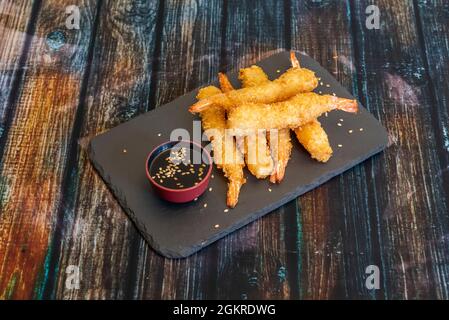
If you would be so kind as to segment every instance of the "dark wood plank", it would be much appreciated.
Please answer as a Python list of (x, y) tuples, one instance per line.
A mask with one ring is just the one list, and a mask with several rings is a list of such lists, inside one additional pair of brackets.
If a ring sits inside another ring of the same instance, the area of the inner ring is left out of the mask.
[[(298, 199), (300, 220), (302, 224), (301, 269), (301, 297), (305, 299), (355, 298), (368, 296), (363, 290), (364, 282), (363, 278), (365, 268), (375, 258), (370, 247), (371, 228), (368, 209), (365, 204), (368, 194), (363, 184), (364, 177), (362, 164), (306, 194)], [(349, 12), (349, 3), (342, 1), (304, 1), (293, 3), (292, 14), (292, 47), (313, 57), (330, 72), (351, 92), (357, 95), (356, 80), (352, 66), (354, 62)]]
[[(1, 166), (2, 186), (2, 213), (0, 217), (0, 296), (7, 298), (22, 298), (41, 297), (43, 284), (46, 276), (45, 260), (49, 252), (48, 245), (55, 227), (55, 213), (61, 198), (60, 187), (63, 179), (64, 163), (73, 127), (83, 75), (85, 70), (96, 5), (94, 1), (48, 1), (43, 4), (36, 22), (36, 30), (25, 65), (25, 73), (19, 89), (20, 95), (14, 107), (14, 114), (4, 147)], [(65, 7), (73, 4), (81, 6), (81, 20), (84, 24), (80, 30), (66, 30), (65, 25)], [(57, 48), (50, 48), (46, 39), (57, 31), (60, 39), (64, 39), (64, 45)]]
[[(298, 287), (296, 274), (298, 265), (296, 259), (289, 259), (288, 255), (297, 255), (295, 245), (288, 247), (283, 240), (290, 237), (290, 225), (286, 225), (286, 219), (295, 217), (295, 209), (291, 204), (281, 208), (221, 240), (210, 250), (215, 250), (219, 260), (218, 269), (219, 284), (217, 290), (217, 298), (252, 299), (283, 299), (291, 297), (291, 291), (298, 292)], [(285, 41), (284, 8), (283, 2), (277, 1), (227, 1), (224, 17), (225, 24), (222, 53), (221, 69), (228, 70), (246, 67), (285, 48), (289, 40)], [(249, 192), (243, 185), (242, 193)], [(247, 175), (251, 174), (246, 170)]]
[[(53, 267), (60, 271), (53, 275), (58, 278), (53, 288), (56, 298), (71, 299), (102, 299), (135, 298), (138, 291), (139, 270), (136, 270), (138, 262), (142, 262), (140, 247), (144, 245), (139, 234), (90, 163), (85, 149), (90, 138), (127, 120), (148, 109), (148, 101), (155, 41), (155, 27), (158, 14), (158, 2), (121, 0), (105, 2), (101, 9), (87, 92), (80, 121), (81, 128), (78, 138), (81, 146), (75, 145), (70, 155), (74, 158), (71, 169), (72, 174), (66, 184), (64, 210), (60, 210), (60, 220), (64, 225), (65, 231), (61, 232), (59, 243), (53, 241), (52, 245), (62, 251), (61, 257)], [(65, 286), (66, 277), (65, 270), (70, 265), (78, 266), (81, 273), (80, 288), (68, 290)]]
[(354, 50), (356, 58), (354, 66), (359, 78), (358, 87), (360, 99), (368, 108), (386, 127), (391, 137), (391, 146), (382, 154), (365, 165), (365, 181), (367, 194), (366, 205), (369, 210), (372, 223), (377, 225), (378, 237), (371, 237), (374, 246), (381, 256), (381, 297), (388, 298), (414, 299), (419, 298), (447, 298), (448, 286), (448, 257), (447, 252), (448, 244), (447, 231), (449, 226), (443, 172), (444, 158), (438, 156), (442, 147), (441, 131), (436, 114), (444, 110), (436, 111), (432, 98), (435, 93), (429, 80), (420, 36), (421, 30), (415, 14), (416, 9), (411, 1), (377, 1), (381, 14), (381, 29), (369, 31), (365, 26), (365, 10), (370, 1), (354, 1), (351, 6), (355, 39)]
[[(436, 153), (440, 162), (440, 174), (445, 194), (445, 200), (449, 199), (449, 89), (448, 85), (449, 81), (449, 27), (448, 23), (449, 13), (449, 4), (445, 1), (437, 1), (432, 2), (420, 1), (414, 1), (414, 8), (417, 24), (419, 38), (423, 51), (422, 53), (425, 70), (425, 77), (430, 89), (431, 93), (426, 99), (426, 103), (430, 106), (432, 122), (435, 126), (434, 133), (435, 133)], [(441, 281), (449, 282), (445, 275), (441, 275)], [(445, 296), (449, 296), (449, 292), (445, 292)]]
[[(24, 62), (28, 53), (28, 48), (32, 35), (26, 35), (34, 30), (35, 22), (32, 17), (33, 1), (9, 1), (0, 2), (0, 36), (2, 40), (0, 43), (0, 129), (0, 137), (5, 132), (5, 120), (7, 106), (12, 104), (7, 102), (14, 98), (14, 81), (18, 82), (23, 74)], [(35, 11), (33, 15), (37, 16), (38, 6), (35, 6)]]

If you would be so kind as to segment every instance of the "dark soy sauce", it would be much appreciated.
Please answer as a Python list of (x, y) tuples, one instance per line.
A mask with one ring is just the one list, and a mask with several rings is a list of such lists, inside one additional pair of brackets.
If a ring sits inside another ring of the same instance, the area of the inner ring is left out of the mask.
[(150, 165), (150, 176), (160, 185), (172, 189), (183, 189), (193, 187), (202, 181), (206, 176), (209, 169), (209, 165), (201, 161), (201, 152), (195, 148), (188, 147), (164, 150), (154, 158)]

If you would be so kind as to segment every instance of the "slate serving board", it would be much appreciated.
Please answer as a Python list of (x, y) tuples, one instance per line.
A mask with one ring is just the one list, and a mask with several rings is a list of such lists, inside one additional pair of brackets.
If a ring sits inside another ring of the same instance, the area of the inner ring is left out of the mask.
[[(334, 154), (327, 163), (323, 164), (311, 159), (292, 134), (293, 149), (283, 182), (277, 185), (270, 184), (267, 180), (257, 180), (246, 171), (247, 182), (242, 188), (238, 205), (226, 213), (226, 181), (220, 170), (213, 169), (214, 178), (210, 182), (213, 191), (208, 191), (195, 202), (184, 204), (172, 204), (159, 199), (154, 193), (145, 175), (145, 161), (148, 154), (154, 147), (168, 140), (173, 129), (184, 128), (192, 133), (194, 120), (199, 119), (188, 112), (188, 108), (195, 100), (197, 89), (165, 105), (122, 124), (92, 139), (89, 148), (89, 155), (93, 164), (104, 180), (112, 190), (122, 207), (136, 225), (146, 240), (154, 249), (166, 257), (175, 258), (186, 257), (243, 226), (259, 218), (298, 196), (312, 189), (379, 152), (387, 146), (387, 133), (378, 121), (362, 106), (356, 115), (335, 111), (319, 118), (328, 135)], [(314, 70), (323, 84), (314, 91), (330, 94), (334, 93), (339, 97), (354, 98), (333, 77), (314, 60), (308, 56), (297, 53), (301, 66)], [(273, 80), (290, 67), (289, 52), (285, 51), (269, 57), (257, 63)], [(235, 86), (240, 86), (237, 79), (238, 71), (232, 71), (227, 74)], [(336, 126), (339, 121), (342, 125)]]

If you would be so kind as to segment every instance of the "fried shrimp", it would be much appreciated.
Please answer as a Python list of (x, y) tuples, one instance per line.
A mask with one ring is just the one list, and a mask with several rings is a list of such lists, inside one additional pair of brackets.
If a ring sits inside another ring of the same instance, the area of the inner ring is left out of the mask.
[[(267, 132), (267, 138), (269, 143), (269, 147), (274, 164), (273, 170), (270, 176), (270, 182), (275, 183), (280, 183), (285, 175), (285, 170), (291, 155), (292, 145), (290, 137), (290, 129), (286, 128), (287, 129), (282, 129), (277, 132)], [(241, 69), (239, 73), (239, 79), (242, 83), (243, 87), (251, 87), (265, 84), (270, 81), (266, 73), (258, 66), (254, 65), (248, 68)]]
[(303, 68), (293, 68), (288, 70), (277, 79), (258, 86), (244, 88), (227, 92), (199, 101), (190, 107), (189, 111), (193, 113), (200, 112), (214, 105), (219, 106), (228, 110), (245, 103), (271, 103), (288, 99), (292, 97), (298, 93), (311, 91), (317, 87), (318, 81), (313, 71)]
[[(249, 171), (258, 179), (264, 179), (273, 172), (274, 163), (269, 150), (266, 135), (264, 131), (261, 132), (252, 132), (244, 137), (239, 147), (244, 155), (245, 161)], [(234, 89), (227, 76), (222, 73), (218, 74), (220, 86), (223, 92), (230, 92)]]
[[(301, 144), (309, 153), (311, 157), (321, 162), (327, 162), (331, 156), (333, 151), (328, 140), (328, 136), (317, 119), (313, 121), (295, 129), (295, 133), (298, 140)], [(300, 65), (293, 51), (290, 54), (290, 58), (292, 66), (300, 68)]]
[(270, 104), (250, 103), (240, 105), (238, 108), (233, 108), (228, 114), (228, 127), (235, 129), (263, 129), (268, 130), (273, 129), (296, 128), (314, 120), (322, 114), (336, 109), (353, 113), (357, 112), (358, 108), (357, 101), (328, 95), (320, 95), (310, 92), (298, 94), (288, 100)]
[[(222, 108), (214, 106), (200, 113), (202, 120), (202, 125), (206, 135), (211, 142), (214, 155), (214, 161), (218, 168), (222, 169), (226, 178), (228, 179), (227, 205), (232, 208), (237, 204), (241, 187), (246, 182), (243, 171), (244, 163), (242, 155), (236, 146), (233, 136), (227, 134), (226, 130), (226, 117), (225, 112)], [(196, 98), (203, 99), (222, 93), (219, 89), (213, 86), (209, 86), (200, 90)]]
[(299, 127), (295, 129), (295, 133), (298, 140), (305, 149), (310, 153), (311, 157), (321, 162), (327, 162), (331, 156), (333, 152), (329, 142), (327, 134), (321, 126), (320, 121), (315, 120), (305, 125)]

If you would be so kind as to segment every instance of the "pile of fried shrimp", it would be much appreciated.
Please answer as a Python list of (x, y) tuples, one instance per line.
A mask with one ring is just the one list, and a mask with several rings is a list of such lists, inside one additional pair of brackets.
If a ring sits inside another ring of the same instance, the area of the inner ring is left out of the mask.
[(333, 152), (326, 133), (317, 119), (320, 115), (336, 109), (356, 114), (358, 107), (357, 101), (329, 95), (323, 95), (312, 92), (318, 85), (318, 80), (313, 71), (301, 67), (294, 53), (290, 52), (291, 68), (271, 82), (265, 72), (259, 67), (254, 65), (240, 70), (239, 79), (243, 87), (235, 90), (226, 75), (219, 73), (220, 88), (210, 86), (200, 89), (197, 97), (198, 101), (188, 111), (200, 114), (203, 129), (212, 146), (214, 162), (228, 180), (227, 205), (232, 208), (236, 206), (241, 188), (246, 181), (243, 170), (246, 165), (251, 174), (260, 180), (268, 177), (271, 183), (279, 183), (283, 180), (292, 149), (292, 144), (290, 135), (293, 130), (299, 142), (314, 160), (324, 163), (328, 161)]

